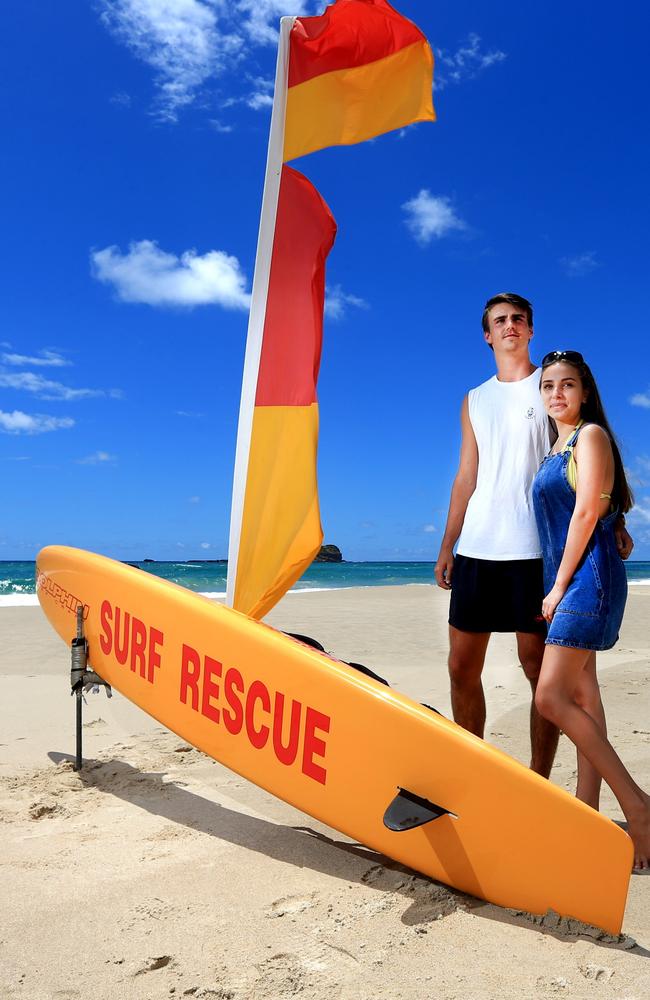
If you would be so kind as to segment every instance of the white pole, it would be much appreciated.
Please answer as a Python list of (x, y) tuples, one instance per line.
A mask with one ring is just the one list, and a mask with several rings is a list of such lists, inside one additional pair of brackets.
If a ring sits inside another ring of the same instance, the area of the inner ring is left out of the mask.
[(233, 484), (229, 545), (226, 605), (232, 607), (234, 600), (252, 427), (267, 301), (270, 271), (283, 157), (286, 105), (288, 81), (289, 35), (296, 17), (281, 17), (274, 93), (261, 214), (251, 300), (242, 385)]

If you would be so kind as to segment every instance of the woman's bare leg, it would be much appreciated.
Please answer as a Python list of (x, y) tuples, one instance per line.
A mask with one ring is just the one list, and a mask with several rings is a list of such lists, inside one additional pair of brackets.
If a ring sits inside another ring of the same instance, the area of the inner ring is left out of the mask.
[(558, 726), (572, 741), (588, 761), (607, 783), (615, 795), (628, 822), (628, 832), (634, 843), (634, 863), (636, 868), (650, 868), (650, 797), (636, 784), (595, 721), (575, 700), (575, 693), (590, 655), (589, 651), (554, 645), (547, 645), (536, 693), (536, 702), (540, 713)]
[[(579, 677), (575, 695), (576, 703), (594, 720), (605, 739), (607, 736), (606, 723), (596, 671), (596, 653), (592, 651)], [(601, 781), (602, 777), (580, 750), (576, 748), (577, 756), (577, 778), (576, 797), (596, 810), (599, 809)]]

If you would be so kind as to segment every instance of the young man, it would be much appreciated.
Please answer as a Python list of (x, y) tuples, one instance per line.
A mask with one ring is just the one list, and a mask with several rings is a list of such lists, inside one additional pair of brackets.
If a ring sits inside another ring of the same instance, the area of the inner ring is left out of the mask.
[[(531, 500), (532, 481), (550, 446), (552, 432), (540, 398), (538, 369), (530, 360), (529, 345), (534, 333), (532, 303), (515, 293), (502, 293), (487, 300), (482, 319), (484, 338), (493, 350), (497, 374), (467, 394), (461, 409), (462, 440), (459, 467), (452, 489), (446, 527), (435, 569), (437, 584), (451, 592), (449, 624), (450, 646), (449, 667), (453, 716), (456, 723), (483, 738), (486, 712), (481, 676), (491, 632), (516, 632), (518, 656), (534, 695), (543, 655), (546, 626), (540, 610), (544, 596), (541, 551)], [(548, 778), (557, 748), (559, 731), (539, 715), (532, 699), (530, 717), (531, 769)], [(633, 543), (621, 523), (616, 534), (622, 558), (629, 556)], [(452, 552), (458, 540), (456, 557)]]

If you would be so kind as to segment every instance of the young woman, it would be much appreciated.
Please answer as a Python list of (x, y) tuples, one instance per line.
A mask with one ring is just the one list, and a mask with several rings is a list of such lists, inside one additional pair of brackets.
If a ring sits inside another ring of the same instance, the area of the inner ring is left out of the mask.
[(626, 572), (616, 547), (613, 530), (616, 519), (631, 508), (632, 498), (617, 445), (608, 423), (592, 373), (578, 351), (554, 351), (543, 359), (540, 386), (544, 406), (557, 425), (558, 439), (540, 469), (533, 484), (533, 501), (542, 547), (546, 596), (541, 611), (548, 624), (545, 652), (535, 698), (539, 713), (557, 726), (576, 744), (578, 761), (577, 797), (598, 809), (601, 778), (608, 783), (621, 805), (634, 846), (635, 869), (650, 868), (650, 798), (633, 780), (607, 739), (605, 720), (596, 674), (596, 651), (611, 648), (617, 640), (627, 594)]

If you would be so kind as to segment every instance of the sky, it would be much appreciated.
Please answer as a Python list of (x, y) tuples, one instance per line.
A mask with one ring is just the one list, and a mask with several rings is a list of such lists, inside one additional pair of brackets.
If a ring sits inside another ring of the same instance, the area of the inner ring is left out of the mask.
[[(70, 544), (122, 559), (186, 559), (226, 557), (238, 405), (266, 155), (279, 15), (321, 13), (325, 5), (307, 0), (23, 0), (3, 10), (0, 173), (2, 200), (0, 337), (0, 559), (32, 559), (43, 544)], [(459, 412), (464, 392), (494, 374), (492, 354), (483, 342), (480, 321), (484, 301), (497, 291), (515, 290), (535, 303), (533, 359), (553, 349), (580, 349), (593, 368), (638, 501), (627, 521), (636, 543), (634, 558), (650, 559), (650, 365), (648, 257), (648, 10), (639, 0), (616, 9), (601, 2), (545, 3), (402, 0), (395, 5), (425, 32), (435, 53), (435, 123), (422, 123), (353, 147), (330, 148), (295, 161), (328, 202), (340, 228), (328, 265), (320, 403), (319, 484), (324, 537), (351, 560), (435, 560), (459, 452)]]

